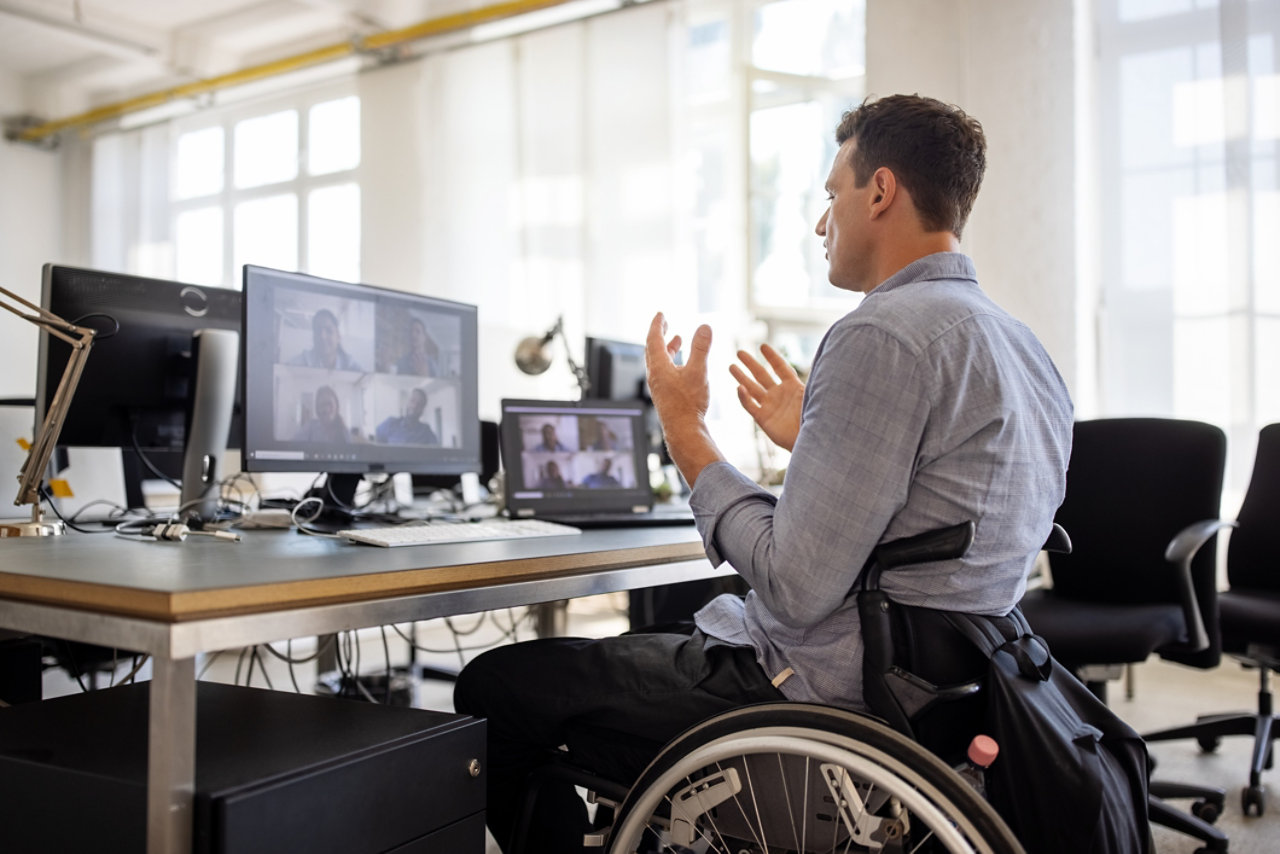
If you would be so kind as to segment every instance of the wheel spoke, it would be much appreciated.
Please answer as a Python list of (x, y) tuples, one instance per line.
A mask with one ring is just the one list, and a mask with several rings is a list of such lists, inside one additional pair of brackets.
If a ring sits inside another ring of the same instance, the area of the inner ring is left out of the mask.
[[(987, 804), (938, 759), (888, 728), (850, 713), (789, 704), (736, 711), (705, 722), (670, 745), (643, 774), (619, 812), (611, 854), (634, 854), (651, 834), (640, 830), (648, 826), (658, 833), (665, 852), (712, 854), (795, 851), (817, 854), (924, 854), (933, 852), (1010, 854), (1020, 850), (1014, 837)], [(830, 835), (821, 831), (827, 821), (833, 826)]]
[[(793, 808), (793, 800), (789, 789), (786, 771), (781, 753), (775, 753), (783, 792), (784, 801), (787, 807), (789, 822), (792, 832), (792, 837), (796, 844), (798, 851), (804, 851), (803, 845), (796, 834), (796, 820)], [(807, 775), (805, 781), (806, 800), (802, 801), (802, 812), (807, 803)], [(805, 766), (806, 775), (808, 770), (808, 757), (806, 757)]]

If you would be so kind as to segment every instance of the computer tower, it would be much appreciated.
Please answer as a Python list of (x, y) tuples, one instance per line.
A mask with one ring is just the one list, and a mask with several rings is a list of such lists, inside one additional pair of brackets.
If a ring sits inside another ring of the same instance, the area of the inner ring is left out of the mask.
[[(196, 772), (192, 848), (198, 854), (284, 854), (288, 852), (347, 854), (480, 854), (484, 851), (485, 722), (467, 716), (202, 682), (197, 684)], [(0, 850), (9, 854), (46, 854), (53, 851), (137, 852), (146, 850), (146, 785), (149, 682), (0, 709)]]

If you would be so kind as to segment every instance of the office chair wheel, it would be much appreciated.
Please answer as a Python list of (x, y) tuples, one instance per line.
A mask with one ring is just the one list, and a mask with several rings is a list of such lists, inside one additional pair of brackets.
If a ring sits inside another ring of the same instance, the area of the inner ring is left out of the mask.
[(1219, 736), (1197, 736), (1196, 739), (1201, 750), (1206, 753), (1213, 753), (1218, 749), (1223, 739)]
[(1245, 787), (1242, 791), (1242, 810), (1245, 815), (1255, 815), (1260, 817), (1265, 812), (1265, 798), (1262, 786), (1252, 785)]
[(731, 711), (699, 724), (668, 745), (642, 774), (618, 810), (609, 850), (613, 854), (696, 852), (703, 854), (868, 851), (973, 852), (1008, 854), (1023, 851), (1015, 837), (986, 801), (956, 773), (928, 750), (869, 717), (822, 706), (773, 702)]
[(1208, 824), (1212, 824), (1216, 822), (1222, 811), (1221, 805), (1207, 800), (1198, 800), (1191, 805), (1190, 810), (1191, 814)]

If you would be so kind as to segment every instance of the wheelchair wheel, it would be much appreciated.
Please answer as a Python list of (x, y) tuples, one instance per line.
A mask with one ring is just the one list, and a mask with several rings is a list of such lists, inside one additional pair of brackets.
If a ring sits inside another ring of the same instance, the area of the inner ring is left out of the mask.
[(822, 706), (771, 702), (723, 713), (690, 729), (668, 745), (640, 776), (618, 811), (608, 850), (613, 854), (811, 854), (847, 851), (1023, 853), (1022, 847), (993, 809), (953, 770), (924, 748), (868, 716)]

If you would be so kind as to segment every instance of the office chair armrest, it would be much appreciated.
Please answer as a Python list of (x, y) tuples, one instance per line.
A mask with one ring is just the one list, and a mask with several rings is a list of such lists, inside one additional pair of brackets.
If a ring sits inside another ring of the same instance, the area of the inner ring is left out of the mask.
[(1194, 652), (1206, 649), (1210, 644), (1201, 614), (1191, 575), (1191, 562), (1201, 547), (1223, 528), (1237, 526), (1234, 521), (1211, 519), (1200, 521), (1187, 526), (1171, 539), (1164, 554), (1165, 559), (1177, 567), (1176, 581), (1188, 632), (1187, 650)]

